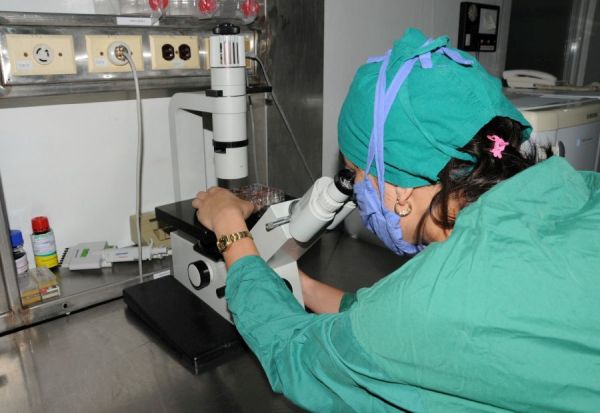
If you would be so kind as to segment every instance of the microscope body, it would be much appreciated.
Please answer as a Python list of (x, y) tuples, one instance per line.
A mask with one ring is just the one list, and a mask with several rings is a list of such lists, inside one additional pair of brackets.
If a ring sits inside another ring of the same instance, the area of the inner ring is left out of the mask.
[[(232, 322), (231, 316), (227, 308), (225, 297), (225, 289), (227, 270), (222, 257), (207, 252), (198, 247), (197, 240), (185, 233), (180, 231), (171, 234), (171, 239), (173, 251), (173, 265), (174, 277), (228, 321)], [(293, 257), (298, 256), (302, 248), (295, 244), (290, 236), (287, 226), (281, 226), (267, 233), (264, 229), (264, 224), (286, 216), (290, 204), (294, 201), (286, 201), (269, 207), (251, 230), (254, 239), (261, 256), (286, 283), (298, 301), (303, 305), (297, 262)], [(267, 251), (271, 254), (273, 259), (269, 261), (268, 255), (263, 255), (262, 251)]]
[(210, 37), (210, 57), (211, 89), (204, 91), (176, 93), (171, 98), (169, 105), (169, 118), (171, 161), (173, 176), (174, 197), (176, 201), (195, 195), (197, 191), (216, 185), (228, 188), (235, 187), (246, 183), (248, 174), (248, 143), (246, 127), (247, 104), (244, 36), (236, 33), (216, 34)]
[[(340, 174), (334, 179), (327, 177), (319, 178), (302, 198), (270, 205), (250, 230), (260, 255), (267, 263), (284, 281), (300, 304), (303, 304), (297, 261), (319, 238), (326, 229), (331, 229), (344, 219), (356, 206), (351, 200), (353, 175), (346, 172), (343, 180), (339, 179)], [(173, 252), (173, 268), (175, 278), (229, 321), (232, 321), (225, 301), (226, 267), (220, 256), (199, 246), (198, 240), (181, 231), (175, 231), (171, 236)], [(340, 191), (340, 182), (344, 184), (343, 191)]]
[[(236, 27), (227, 24), (216, 27), (211, 38), (211, 89), (207, 91), (175, 94), (171, 99), (169, 110), (171, 149), (175, 203), (156, 208), (156, 218), (163, 224), (177, 229), (171, 232), (173, 274), (176, 279), (230, 322), (232, 320), (225, 301), (226, 268), (221, 256), (215, 250), (215, 242), (203, 240), (205, 231), (197, 221), (190, 200), (181, 200), (214, 185), (232, 189), (247, 183), (248, 169), (246, 126), (246, 84), (244, 40)], [(346, 169), (334, 178), (320, 177), (301, 199), (281, 202), (269, 206), (258, 220), (249, 226), (260, 255), (286, 282), (296, 299), (303, 304), (297, 261), (319, 237), (323, 231), (338, 224), (356, 206), (349, 199), (352, 194), (353, 174)]]

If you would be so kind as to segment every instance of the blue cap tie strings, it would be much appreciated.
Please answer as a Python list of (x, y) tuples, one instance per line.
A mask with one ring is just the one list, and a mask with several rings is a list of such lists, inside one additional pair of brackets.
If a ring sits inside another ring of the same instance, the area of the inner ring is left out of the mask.
[[(384, 129), (386, 120), (400, 88), (412, 70), (418, 59), (422, 68), (429, 69), (433, 67), (431, 55), (431, 51), (427, 51), (419, 54), (404, 62), (394, 77), (390, 85), (386, 91), (386, 75), (391, 53), (391, 49), (382, 56), (370, 57), (366, 63), (371, 63), (382, 62), (379, 72), (375, 92), (373, 123), (370, 139), (367, 163), (365, 171), (369, 172), (374, 159), (377, 172), (377, 180), (381, 199), (383, 200), (384, 192)], [(456, 51), (444, 46), (436, 49), (434, 53), (443, 55), (460, 64), (471, 66), (474, 62), (465, 58)], [(424, 47), (431, 43), (432, 39), (429, 39), (421, 46)]]

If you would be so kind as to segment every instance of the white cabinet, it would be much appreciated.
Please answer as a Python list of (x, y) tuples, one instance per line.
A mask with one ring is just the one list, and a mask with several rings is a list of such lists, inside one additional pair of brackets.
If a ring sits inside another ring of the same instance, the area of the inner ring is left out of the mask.
[(533, 127), (532, 142), (539, 146), (551, 146), (556, 155), (564, 156), (577, 170), (591, 170), (600, 171), (600, 100), (578, 98), (574, 99), (535, 97), (529, 96), (509, 97)]

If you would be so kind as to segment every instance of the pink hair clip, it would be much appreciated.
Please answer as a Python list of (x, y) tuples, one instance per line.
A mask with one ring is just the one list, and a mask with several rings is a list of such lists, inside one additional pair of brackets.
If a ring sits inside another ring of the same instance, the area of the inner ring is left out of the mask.
[(502, 138), (496, 135), (487, 135), (488, 139), (494, 142), (494, 146), (491, 150), (492, 155), (497, 158), (501, 159), (502, 157), (502, 153), (508, 144), (508, 142), (503, 140)]

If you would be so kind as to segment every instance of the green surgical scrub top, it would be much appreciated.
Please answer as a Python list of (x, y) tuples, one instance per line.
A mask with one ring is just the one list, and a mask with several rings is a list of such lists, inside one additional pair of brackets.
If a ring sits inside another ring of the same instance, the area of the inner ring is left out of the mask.
[(359, 290), (354, 299), (345, 299), (341, 313), (319, 315), (307, 313), (293, 297), (281, 279), (258, 256), (245, 257), (232, 264), (227, 277), (226, 298), (237, 328), (261, 363), (272, 387), (305, 409), (316, 412), (382, 412), (407, 410), (417, 412), (498, 412), (502, 411), (571, 412), (600, 412), (600, 174), (576, 171), (563, 159), (555, 157), (541, 163), (496, 186), (459, 214), (452, 234), (446, 241), (432, 244), (413, 259), (371, 287)]

